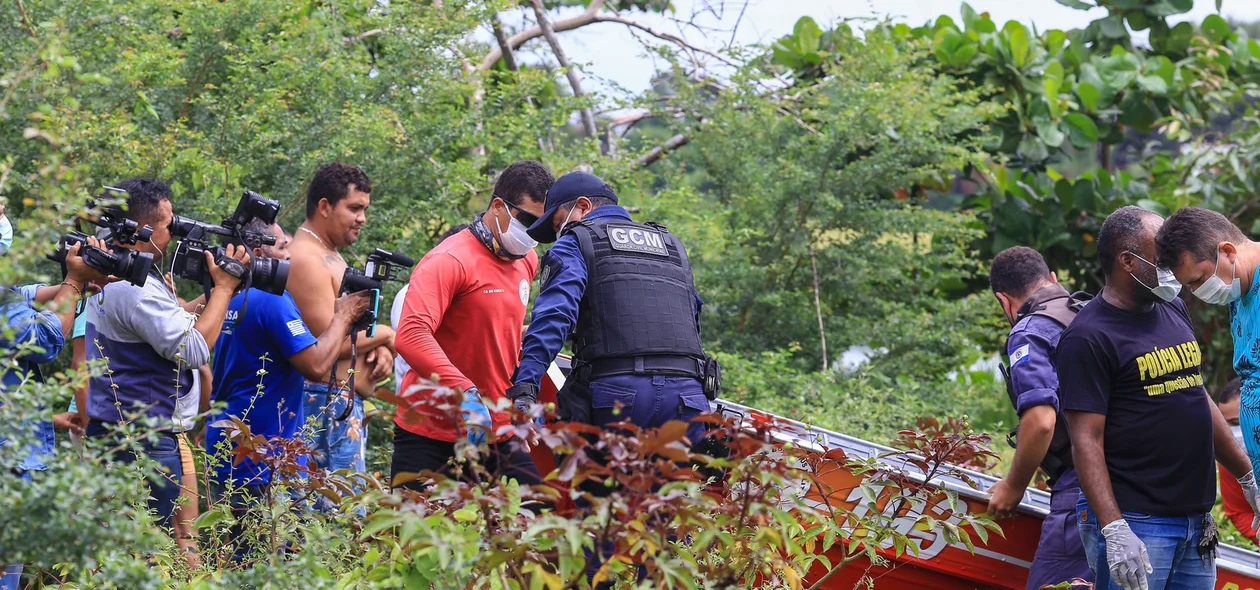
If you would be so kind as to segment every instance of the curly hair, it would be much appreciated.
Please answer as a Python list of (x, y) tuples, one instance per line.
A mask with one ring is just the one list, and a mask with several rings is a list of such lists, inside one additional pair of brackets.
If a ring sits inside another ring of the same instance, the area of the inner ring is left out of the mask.
[[(165, 183), (151, 178), (131, 178), (113, 186), (127, 193), (126, 207), (124, 212), (121, 207), (113, 206), (106, 208), (111, 214), (123, 216), (142, 225), (149, 224), (153, 221), (160, 203), (164, 201), (171, 201), (173, 197), (173, 190)], [(112, 191), (108, 191), (100, 197), (106, 199), (113, 198)]]
[(314, 217), (320, 200), (326, 200), (334, 207), (349, 194), (351, 187), (359, 191), (370, 194), (372, 189), (371, 182), (366, 173), (360, 167), (338, 162), (332, 162), (321, 165), (316, 171), (308, 187), (306, 202), (306, 216), (308, 220)]
[(1110, 274), (1120, 256), (1127, 252), (1140, 252), (1148, 230), (1144, 221), (1150, 216), (1160, 217), (1156, 213), (1130, 204), (1117, 210), (1106, 218), (1097, 236), (1097, 245), (1100, 264), (1105, 274)]
[(1050, 270), (1042, 255), (1034, 249), (1023, 246), (1015, 246), (1002, 251), (993, 260), (989, 276), (990, 285), (994, 293), (1003, 293), (1012, 297), (1021, 298), (1030, 295), (1034, 289), (1049, 280)]
[(540, 163), (526, 160), (513, 163), (501, 172), (495, 183), (493, 197), (501, 198), (513, 205), (520, 205), (527, 196), (531, 202), (544, 202), (548, 192), (555, 181), (553, 175)]

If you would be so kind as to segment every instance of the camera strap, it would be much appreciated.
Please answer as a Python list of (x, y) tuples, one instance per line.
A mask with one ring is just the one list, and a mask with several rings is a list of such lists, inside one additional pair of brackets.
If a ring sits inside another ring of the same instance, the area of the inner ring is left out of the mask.
[[(334, 418), (338, 421), (344, 421), (349, 418), (353, 410), (354, 402), (354, 398), (357, 394), (355, 390), (355, 377), (357, 362), (357, 337), (358, 331), (354, 331), (350, 336), (351, 342), (351, 351), (350, 368), (346, 385), (348, 387), (350, 395), (345, 409), (340, 416)], [(335, 383), (335, 379), (337, 372), (337, 363), (335, 360), (329, 382), (329, 392), (328, 396), (327, 407), (331, 407), (334, 396), (339, 395), (339, 389)]]

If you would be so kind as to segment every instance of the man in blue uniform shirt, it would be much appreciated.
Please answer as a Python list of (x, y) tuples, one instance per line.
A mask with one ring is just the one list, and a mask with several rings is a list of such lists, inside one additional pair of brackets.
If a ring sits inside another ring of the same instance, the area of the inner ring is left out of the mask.
[(1051, 479), (1051, 511), (1043, 523), (1040, 539), (1026, 585), (1031, 590), (1079, 578), (1092, 581), (1093, 577), (1077, 528), (1075, 509), (1080, 493), (1078, 477), (1072, 465), (1070, 442), (1065, 421), (1059, 411), (1058, 379), (1054, 363), (1055, 349), (1064, 330), (1074, 319), (1081, 303), (1060, 286), (1041, 255), (1030, 248), (1018, 246), (1003, 251), (994, 258), (989, 275), (991, 287), (1012, 327), (1006, 345), (1010, 363), (1006, 378), (1008, 393), (1020, 419), (1014, 460), (1008, 474), (990, 489), (989, 512), (999, 517), (1010, 515), (1017, 507), (1039, 465)]
[[(535, 303), (532, 320), (523, 342), (522, 357), (507, 395), (526, 413), (536, 401), (541, 378), (568, 338), (572, 337), (576, 366), (557, 401), (559, 418), (602, 426), (626, 420), (641, 427), (657, 427), (671, 420), (691, 420), (710, 409), (701, 380), (705, 364), (699, 333), (700, 298), (696, 292), (687, 256), (681, 241), (659, 225), (634, 223), (606, 182), (587, 172), (572, 172), (558, 179), (546, 198), (544, 215), (528, 229), (531, 237), (542, 243), (556, 242), (541, 263), (541, 290)], [(703, 425), (693, 422), (687, 433), (693, 443), (703, 434)]]

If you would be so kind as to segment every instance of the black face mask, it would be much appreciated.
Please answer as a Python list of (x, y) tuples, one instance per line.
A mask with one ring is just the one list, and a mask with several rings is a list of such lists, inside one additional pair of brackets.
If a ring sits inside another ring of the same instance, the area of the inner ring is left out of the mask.
[(502, 259), (511, 261), (523, 259), (528, 253), (521, 255), (514, 255), (504, 250), (494, 238), (493, 234), (484, 220), (484, 216), (479, 214), (469, 223), (469, 229), (474, 236), (489, 250), (496, 256)]

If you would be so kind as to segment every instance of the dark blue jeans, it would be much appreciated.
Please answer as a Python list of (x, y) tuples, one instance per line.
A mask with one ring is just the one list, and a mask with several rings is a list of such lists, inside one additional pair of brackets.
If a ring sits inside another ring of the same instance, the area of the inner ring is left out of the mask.
[[(150, 510), (156, 513), (158, 525), (169, 530), (172, 526), (172, 518), (181, 490), (180, 482), (183, 474), (183, 467), (177, 440), (172, 433), (162, 433), (155, 443), (142, 442), (139, 454), (156, 462), (161, 474), (155, 479), (146, 480), (149, 496), (148, 502)], [(101, 438), (117, 440), (117, 436), (108, 430), (105, 423), (93, 420), (87, 427), (85, 435), (90, 438)], [(123, 451), (112, 455), (111, 461), (121, 464), (132, 464), (139, 458), (135, 452)]]
[[(703, 392), (703, 387), (700, 381), (694, 378), (657, 375), (620, 375), (592, 380), (590, 386), (592, 413), (592, 423), (601, 427), (619, 422), (628, 421), (642, 428), (656, 428), (672, 420), (691, 421), (709, 410), (709, 403)], [(704, 423), (692, 422), (687, 431), (689, 442), (696, 443), (704, 433)]]
[[(1215, 557), (1211, 556), (1200, 556), (1196, 548), (1203, 535), (1204, 513), (1186, 516), (1166, 517), (1123, 512), (1122, 517), (1126, 520), (1133, 532), (1145, 545), (1154, 572), (1147, 576), (1148, 588), (1166, 590), (1214, 590), (1216, 577)], [(1120, 586), (1111, 580), (1106, 555), (1105, 541), (1095, 514), (1082, 494), (1077, 506), (1081, 537), (1089, 564), (1096, 577), (1095, 587), (1101, 590), (1119, 590)]]
[(1082, 538), (1078, 528), (1077, 507), (1081, 492), (1077, 486), (1051, 492), (1051, 511), (1042, 523), (1041, 534), (1025, 590), (1039, 590), (1044, 586), (1057, 584), (1079, 578), (1092, 582), (1094, 577), (1082, 543)]

